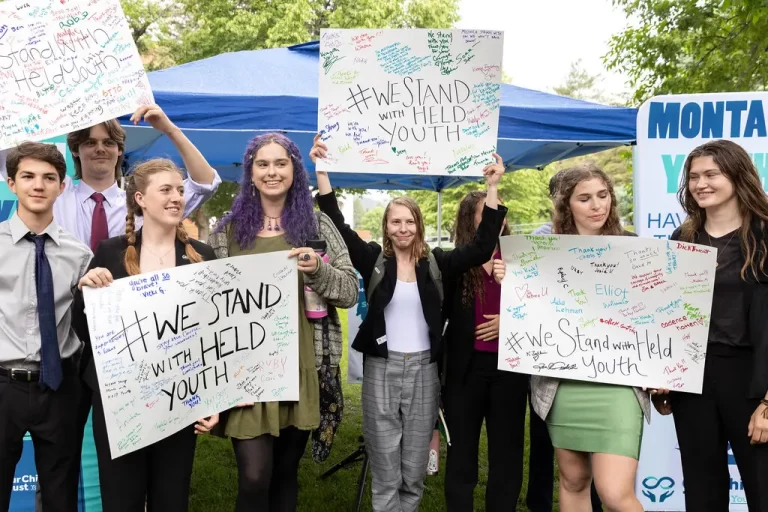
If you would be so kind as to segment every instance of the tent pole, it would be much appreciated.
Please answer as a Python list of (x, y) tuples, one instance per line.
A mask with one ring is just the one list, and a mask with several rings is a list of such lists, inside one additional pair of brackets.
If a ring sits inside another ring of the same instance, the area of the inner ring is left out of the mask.
[(440, 189), (437, 193), (437, 236), (438, 238), (437, 247), (441, 247), (441, 243), (442, 241), (441, 236), (442, 214), (442, 192)]

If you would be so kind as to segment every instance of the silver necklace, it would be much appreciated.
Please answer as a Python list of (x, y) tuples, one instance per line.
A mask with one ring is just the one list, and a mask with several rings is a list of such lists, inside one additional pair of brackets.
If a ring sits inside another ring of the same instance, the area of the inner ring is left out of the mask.
[(148, 246), (144, 245), (143, 247), (145, 248), (156, 257), (158, 258), (160, 264), (164, 264), (164, 259), (175, 247), (175, 245), (173, 246), (167, 251), (162, 255), (159, 255)]
[[(716, 269), (719, 265), (719, 258), (722, 253), (724, 253), (733, 238), (738, 230), (738, 229), (734, 231), (723, 249), (718, 251), (716, 258)], [(714, 247), (714, 246), (711, 235), (707, 232), (708, 237), (710, 242), (710, 246)]]

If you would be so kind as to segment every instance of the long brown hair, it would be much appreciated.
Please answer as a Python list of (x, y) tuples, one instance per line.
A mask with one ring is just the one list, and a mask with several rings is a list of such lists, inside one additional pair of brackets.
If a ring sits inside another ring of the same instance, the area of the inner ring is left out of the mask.
[(386, 207), (382, 220), (383, 256), (390, 257), (394, 256), (393, 243), (388, 235), (387, 222), (389, 213), (392, 206), (397, 205), (406, 207), (414, 217), (417, 229), (415, 238), (411, 250), (411, 255), (416, 264), (422, 258), (427, 256), (430, 250), (425, 241), (425, 228), (422, 214), (416, 201), (409, 197), (405, 196), (400, 196), (390, 201)]
[[(143, 211), (136, 201), (135, 197), (136, 191), (145, 194), (152, 176), (159, 173), (170, 171), (182, 174), (178, 167), (171, 160), (159, 158), (149, 160), (138, 165), (134, 169), (131, 177), (128, 181), (126, 193), (127, 210), (126, 223), (126, 234), (128, 245), (124, 258), (124, 266), (129, 275), (136, 275), (141, 273), (139, 262), (139, 254), (135, 247), (136, 241), (135, 216), (143, 216)], [(190, 262), (195, 263), (203, 261), (201, 255), (192, 247), (187, 232), (180, 221), (176, 229), (176, 239), (185, 244), (185, 253)]]
[[(460, 203), (454, 227), (456, 247), (468, 244), (472, 242), (476, 233), (475, 220), (477, 205), (487, 197), (487, 193), (483, 191), (474, 191), (467, 194)], [(462, 303), (467, 307), (472, 306), (473, 297), (480, 297), (481, 303), (484, 299), (484, 289), (483, 268), (478, 265), (462, 275)], [(506, 236), (510, 234), (509, 227), (505, 223), (500, 236)]]
[[(122, 176), (121, 166), (124, 158), (126, 133), (117, 120), (113, 119), (102, 123), (111, 139), (115, 141), (121, 154), (117, 160), (115, 170), (115, 178), (119, 183)], [(87, 141), (90, 137), (90, 131), (92, 127), (89, 127), (67, 134), (67, 144), (72, 155), (75, 168), (75, 179), (82, 179), (82, 171), (81, 160), (79, 156), (80, 150), (80, 145)], [(76, 157), (74, 153), (79, 154)]]
[(601, 180), (608, 190), (611, 200), (611, 205), (605, 222), (601, 230), (600, 235), (621, 235), (623, 231), (618, 210), (618, 206), (612, 181), (608, 175), (592, 162), (584, 162), (566, 170), (562, 176), (558, 185), (558, 189), (554, 199), (555, 214), (553, 224), (553, 233), (560, 234), (579, 234), (577, 229), (570, 206), (571, 197), (577, 185), (581, 182), (596, 178)]
[(742, 249), (745, 256), (745, 262), (741, 270), (741, 278), (746, 280), (746, 273), (748, 268), (754, 277), (758, 278), (758, 270), (765, 275), (766, 243), (764, 239), (757, 240), (751, 230), (752, 221), (757, 219), (763, 231), (768, 220), (768, 200), (762, 186), (758, 172), (748, 154), (740, 145), (728, 140), (714, 140), (699, 146), (688, 155), (684, 165), (683, 176), (677, 196), (680, 204), (688, 216), (681, 226), (681, 240), (695, 243), (697, 234), (703, 229), (706, 218), (706, 211), (698, 205), (689, 189), (690, 169), (694, 159), (707, 156), (711, 157), (724, 176), (733, 184), (742, 221), (739, 231)]

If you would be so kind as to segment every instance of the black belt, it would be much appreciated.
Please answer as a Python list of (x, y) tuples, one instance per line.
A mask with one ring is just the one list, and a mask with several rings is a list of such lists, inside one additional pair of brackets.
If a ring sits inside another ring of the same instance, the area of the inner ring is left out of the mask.
[[(33, 370), (21, 368), (10, 368), (0, 367), (0, 376), (5, 376), (10, 378), (10, 380), (21, 382), (36, 383), (40, 381), (40, 370)], [(62, 366), (62, 371), (64, 375), (75, 375), (77, 372), (77, 366), (74, 358), (70, 358), (61, 360)]]

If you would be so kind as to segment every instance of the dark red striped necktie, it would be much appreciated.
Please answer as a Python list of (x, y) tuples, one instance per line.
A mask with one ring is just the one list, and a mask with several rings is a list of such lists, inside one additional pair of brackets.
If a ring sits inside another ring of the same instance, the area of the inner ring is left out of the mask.
[(96, 202), (96, 206), (93, 212), (90, 245), (91, 249), (95, 253), (100, 242), (108, 238), (109, 238), (109, 233), (106, 213), (104, 205), (105, 198), (103, 194), (96, 192), (89, 197)]

